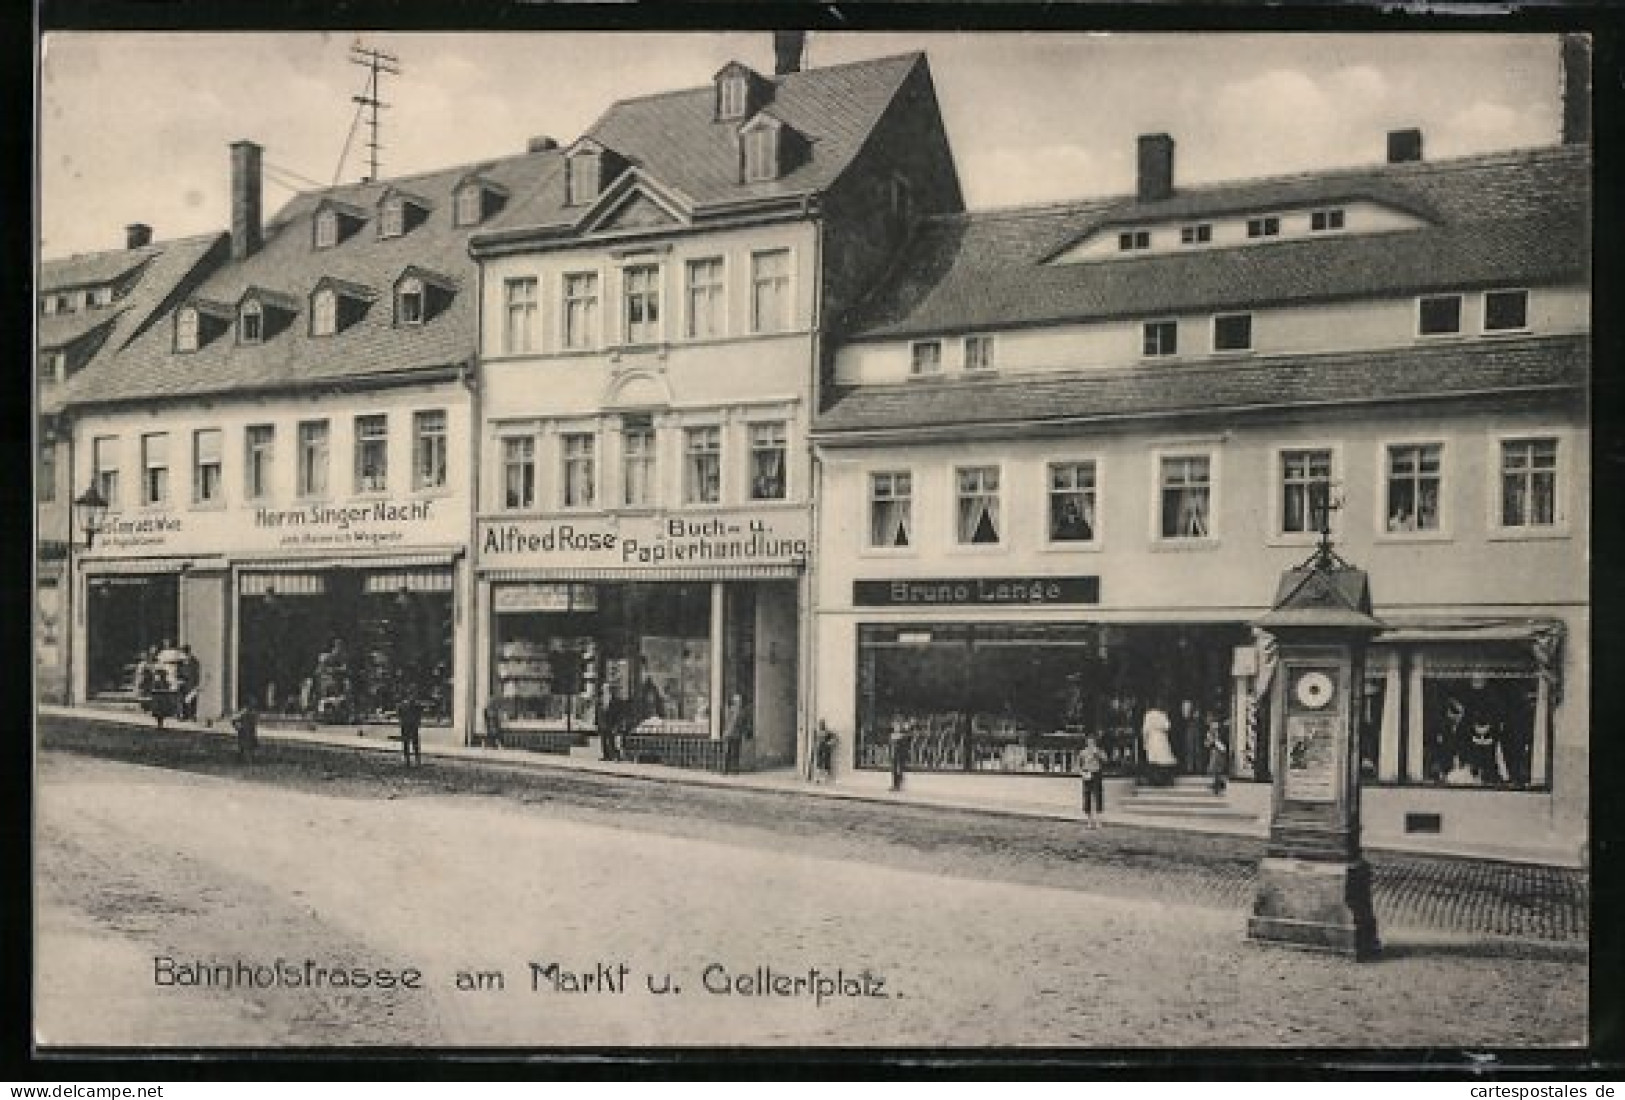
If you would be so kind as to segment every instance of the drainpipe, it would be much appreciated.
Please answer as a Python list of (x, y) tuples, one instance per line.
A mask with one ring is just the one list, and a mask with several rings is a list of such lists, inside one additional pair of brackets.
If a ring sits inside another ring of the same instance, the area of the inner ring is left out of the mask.
[[(469, 522), (468, 548), (463, 565), (467, 580), (461, 587), (465, 669), (464, 704), (464, 745), (474, 745), (479, 730), (478, 689), (478, 657), (481, 627), (478, 614), (476, 558), (478, 551), (478, 522), (480, 494), (482, 393), (479, 375), (479, 357), (477, 352), (465, 364), (458, 381), (469, 393), (469, 446), (468, 450)], [(476, 315), (476, 347), (483, 334), (483, 266), (476, 289), (478, 300)]]
[[(810, 781), (812, 777), (811, 743), (816, 726), (818, 649), (816, 628), (819, 533), (822, 507), (822, 466), (815, 449), (808, 439), (810, 471), (808, 491), (809, 527), (808, 557), (798, 593), (798, 609), (801, 625), (800, 697), (803, 716), (797, 730), (797, 770), (803, 779)], [(810, 398), (805, 413), (805, 429), (810, 435), (821, 401), (821, 391), (824, 271), (823, 266), (825, 224), (820, 213), (814, 222), (813, 261), (814, 278), (810, 344), (811, 358)]]

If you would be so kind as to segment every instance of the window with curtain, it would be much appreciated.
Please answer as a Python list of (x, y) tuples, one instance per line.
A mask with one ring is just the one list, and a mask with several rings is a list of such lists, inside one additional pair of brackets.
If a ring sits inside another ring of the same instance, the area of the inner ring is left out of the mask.
[(1553, 527), (1557, 521), (1557, 476), (1558, 442), (1554, 437), (1504, 440), (1501, 445), (1501, 525), (1507, 529)]
[(784, 421), (750, 424), (750, 467), (751, 500), (783, 500), (787, 494), (787, 425)]
[(327, 420), (301, 422), (298, 427), (299, 451), (297, 490), (300, 496), (321, 496), (326, 495), (328, 484), (329, 426)]
[(536, 490), (535, 459), (536, 442), (534, 436), (504, 436), (501, 441), (503, 480), (503, 508), (510, 510), (527, 510), (534, 507)]
[(1211, 476), (1211, 459), (1205, 456), (1164, 457), (1161, 464), (1161, 479), (1160, 536), (1165, 539), (1186, 539), (1207, 538), (1210, 534)]
[(870, 474), (870, 545), (879, 548), (901, 548), (911, 546), (911, 522), (912, 486), (910, 472), (882, 472)]
[(569, 349), (586, 349), (596, 346), (598, 327), (598, 277), (596, 273), (575, 273), (564, 276), (564, 346)]
[(200, 504), (218, 503), (221, 499), (223, 433), (220, 429), (203, 429), (193, 432), (193, 502)]
[(1440, 510), (1442, 467), (1442, 443), (1393, 445), (1388, 448), (1387, 495), (1387, 514), (1386, 529), (1390, 532), (1439, 531), (1441, 520)]
[(1049, 467), (1049, 537), (1052, 542), (1070, 542), (1085, 543), (1094, 541), (1096, 528), (1096, 465), (1094, 460), (1052, 463)]
[(646, 344), (659, 342), (660, 336), (660, 308), (659, 267), (655, 265), (639, 265), (626, 268), (623, 274), (624, 329), (626, 342), (630, 344)]
[(567, 433), (561, 436), (563, 468), (563, 506), (567, 508), (590, 508), (595, 502), (595, 437), (589, 433)]
[(999, 469), (993, 466), (957, 468), (956, 477), (958, 501), (957, 516), (957, 538), (959, 543), (970, 545), (996, 545), (1000, 540), (999, 491)]
[(426, 410), (414, 412), (413, 452), (413, 488), (417, 490), (440, 488), (446, 486), (448, 445), (447, 430), (447, 416), (445, 410)]
[(1321, 513), (1328, 504), (1332, 461), (1331, 450), (1312, 449), (1281, 451), (1281, 534), (1304, 534), (1318, 531)]
[(537, 286), (539, 281), (534, 277), (507, 278), (504, 282), (504, 306), (505, 310), (503, 351), (507, 354), (522, 354), (536, 351)]
[(270, 495), (271, 480), (274, 455), (274, 426), (266, 424), (249, 425), (245, 430), (244, 494), (246, 499), (253, 501), (262, 500)]
[(623, 504), (630, 507), (648, 506), (655, 503), (655, 433), (652, 425), (644, 421), (628, 421), (624, 425), (622, 433), (622, 466)]
[(723, 334), (724, 300), (724, 265), (721, 258), (706, 258), (687, 262), (686, 266), (688, 303), (687, 336), (699, 338), (717, 336)]
[(388, 458), (388, 431), (387, 418), (382, 415), (366, 415), (355, 418), (355, 492), (380, 492), (387, 489)]
[(689, 503), (716, 503), (720, 501), (721, 463), (721, 429), (717, 427), (697, 427), (685, 429), (685, 501)]

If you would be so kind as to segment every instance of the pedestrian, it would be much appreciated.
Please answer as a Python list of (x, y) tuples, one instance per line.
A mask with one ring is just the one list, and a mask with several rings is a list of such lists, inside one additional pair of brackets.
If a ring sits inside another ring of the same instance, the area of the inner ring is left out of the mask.
[(1142, 723), (1142, 740), (1147, 777), (1155, 785), (1168, 785), (1178, 764), (1169, 739), (1171, 723), (1167, 713), (1154, 702), (1145, 712)]
[(258, 713), (251, 700), (229, 718), (237, 736), (239, 759), (244, 762), (252, 761), (258, 746), (257, 727)]
[(818, 734), (814, 747), (814, 783), (833, 783), (834, 757), (837, 737), (821, 719), (818, 726)]
[(723, 771), (725, 775), (739, 772), (741, 747), (748, 722), (742, 696), (736, 693), (730, 696), (724, 715), (724, 754)]
[(1219, 795), (1225, 792), (1227, 784), (1228, 749), (1224, 738), (1220, 718), (1210, 716), (1207, 720), (1207, 729), (1204, 741), (1204, 747), (1207, 753), (1208, 771), (1212, 781), (1213, 794)]
[(193, 653), (190, 643), (180, 645), (181, 658), (177, 667), (178, 680), (177, 685), (179, 717), (186, 720), (196, 720), (201, 678), (201, 663)]
[(896, 792), (902, 789), (905, 773), (910, 735), (901, 716), (893, 716), (888, 739), (890, 753), (891, 791)]
[(599, 718), (599, 731), (601, 758), (605, 762), (618, 761), (621, 755), (620, 736), (628, 718), (629, 704), (621, 696), (621, 688), (613, 682), (606, 682), (603, 687), (603, 697)]
[(397, 708), (405, 765), (410, 768), (414, 762), (420, 767), (422, 762), (420, 732), (423, 708), (414, 689), (409, 686), (403, 693)]
[(1083, 810), (1087, 828), (1094, 829), (1100, 826), (1095, 814), (1104, 812), (1104, 771), (1105, 757), (1096, 734), (1091, 733), (1086, 736), (1085, 747), (1078, 753), (1078, 769), (1081, 781)]
[(493, 697), (486, 705), (484, 709), (485, 731), (485, 744), (487, 748), (503, 748), (501, 703)]

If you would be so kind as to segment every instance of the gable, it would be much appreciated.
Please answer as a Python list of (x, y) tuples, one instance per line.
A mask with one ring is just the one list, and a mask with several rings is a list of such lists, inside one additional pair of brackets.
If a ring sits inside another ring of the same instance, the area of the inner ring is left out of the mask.
[(613, 230), (657, 228), (682, 224), (681, 220), (670, 211), (653, 200), (647, 193), (635, 191), (616, 207), (612, 209), (593, 227), (600, 230)]

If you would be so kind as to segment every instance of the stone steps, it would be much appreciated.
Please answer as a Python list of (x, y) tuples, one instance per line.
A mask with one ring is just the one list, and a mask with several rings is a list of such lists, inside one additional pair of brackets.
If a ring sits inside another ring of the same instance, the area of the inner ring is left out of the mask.
[(1256, 814), (1236, 807), (1230, 800), (1228, 793), (1216, 795), (1211, 788), (1212, 779), (1204, 776), (1179, 776), (1170, 786), (1137, 786), (1119, 803), (1119, 813), (1136, 816), (1235, 821), (1256, 820)]

